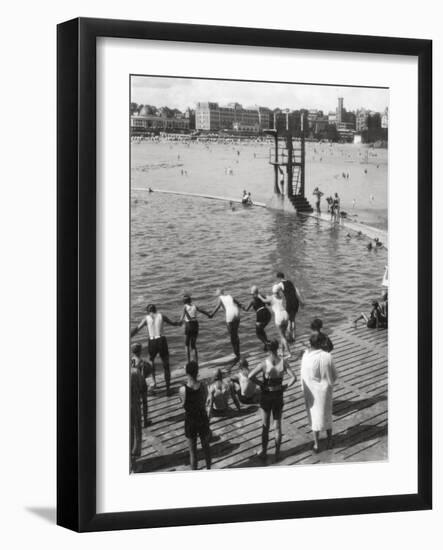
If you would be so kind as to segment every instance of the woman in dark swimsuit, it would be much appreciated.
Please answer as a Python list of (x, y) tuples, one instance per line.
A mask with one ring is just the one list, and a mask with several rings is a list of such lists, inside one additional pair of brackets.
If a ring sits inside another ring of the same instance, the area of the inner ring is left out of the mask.
[[(261, 395), (260, 404), (262, 416), (262, 449), (258, 456), (266, 460), (269, 435), (271, 412), (274, 420), (275, 442), (275, 461), (279, 460), (281, 441), (282, 436), (281, 429), (281, 423), (283, 404), (283, 392), (296, 382), (296, 377), (288, 362), (277, 354), (279, 345), (277, 341), (273, 340), (268, 345), (269, 353), (264, 362), (260, 364), (250, 372), (249, 377), (255, 383), (260, 386), (262, 391)], [(289, 374), (290, 379), (288, 384), (283, 384), (283, 380), (285, 373)], [(257, 375), (261, 372), (263, 376), (263, 381), (258, 380)]]
[(198, 376), (198, 364), (194, 361), (189, 361), (185, 368), (187, 376), (186, 384), (180, 388), (179, 395), (185, 410), (185, 434), (188, 440), (191, 470), (196, 470), (198, 465), (197, 452), (197, 436), (199, 436), (204, 454), (207, 469), (211, 469), (211, 455), (209, 442), (210, 436), (209, 420), (206, 408), (207, 390), (204, 384), (197, 380)]
[(267, 307), (265, 302), (266, 298), (265, 298), (260, 294), (257, 286), (252, 286), (251, 291), (252, 299), (247, 308), (242, 308), (246, 311), (249, 311), (252, 307), (256, 313), (256, 333), (257, 337), (264, 345), (265, 352), (267, 349), (267, 345), (269, 341), (266, 334), (265, 329), (272, 317), (271, 313)]

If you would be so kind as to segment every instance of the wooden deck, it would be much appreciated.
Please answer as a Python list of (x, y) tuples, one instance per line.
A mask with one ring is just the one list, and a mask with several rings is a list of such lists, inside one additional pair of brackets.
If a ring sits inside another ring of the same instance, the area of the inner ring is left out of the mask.
[[(303, 396), (299, 381), (300, 361), (290, 361), (298, 377), (297, 383), (286, 392), (282, 426), (283, 436), (279, 465), (346, 462), (351, 461), (382, 461), (388, 458), (387, 440), (388, 420), (387, 402), (388, 380), (387, 331), (382, 329), (367, 329), (363, 324), (357, 329), (342, 325), (330, 333), (334, 346), (333, 354), (339, 377), (334, 389), (333, 417), (334, 421), (333, 450), (325, 450), (324, 440), (320, 442), (321, 453), (313, 454), (311, 450), (312, 436), (307, 421)], [(163, 386), (156, 390), (156, 395), (148, 394), (149, 416), (153, 423), (149, 428), (143, 430), (142, 456), (133, 464), (134, 472), (171, 471), (188, 469), (187, 441), (184, 435), (184, 415), (178, 396), (178, 388), (184, 381), (183, 372), (175, 372), (172, 379), (174, 394), (167, 398)], [(243, 406), (239, 413), (234, 408), (228, 417), (211, 419), (213, 468), (240, 468), (264, 465), (254, 454), (260, 449), (261, 424), (258, 406)], [(207, 379), (213, 376), (216, 366), (208, 362), (200, 367), (200, 378)], [(263, 358), (265, 353), (256, 351), (246, 355), (252, 367)], [(274, 464), (274, 449), (271, 424), (269, 451), (267, 465)], [(306, 337), (299, 337), (296, 349), (300, 349), (300, 342), (306, 342)], [(199, 469), (205, 466), (200, 453), (199, 458)]]

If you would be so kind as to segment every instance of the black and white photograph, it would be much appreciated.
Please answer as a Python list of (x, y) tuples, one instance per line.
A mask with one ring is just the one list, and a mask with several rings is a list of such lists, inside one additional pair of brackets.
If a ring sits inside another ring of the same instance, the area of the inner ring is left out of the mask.
[(128, 352), (130, 375), (130, 470), (132, 474), (211, 469), (285, 467), (388, 461), (388, 257), (389, 89), (322, 83), (245, 81), (131, 74), (128, 112), (130, 143), (130, 339)]

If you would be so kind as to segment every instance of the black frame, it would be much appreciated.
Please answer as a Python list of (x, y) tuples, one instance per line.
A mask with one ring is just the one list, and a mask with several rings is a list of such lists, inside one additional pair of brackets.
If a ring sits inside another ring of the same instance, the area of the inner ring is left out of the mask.
[[(57, 25), (57, 71), (57, 180), (58, 184), (57, 213), (57, 342), (58, 346), (57, 359), (57, 524), (80, 532), (107, 530), (294, 518), (430, 509), (432, 505), (432, 157), (432, 41), (428, 40), (211, 26), (168, 23), (80, 18)], [(409, 55), (418, 57), (418, 385), (418, 489), (417, 494), (204, 507), (181, 509), (96, 514), (96, 191), (96, 37), (107, 37), (291, 48), (367, 53)]]

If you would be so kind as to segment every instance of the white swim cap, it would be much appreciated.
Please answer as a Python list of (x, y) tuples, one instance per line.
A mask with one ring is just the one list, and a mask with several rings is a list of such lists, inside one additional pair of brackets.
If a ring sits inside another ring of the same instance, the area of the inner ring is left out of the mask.
[(252, 294), (256, 294), (254, 293), (258, 292), (258, 286), (254, 285), (251, 288), (250, 293)]

